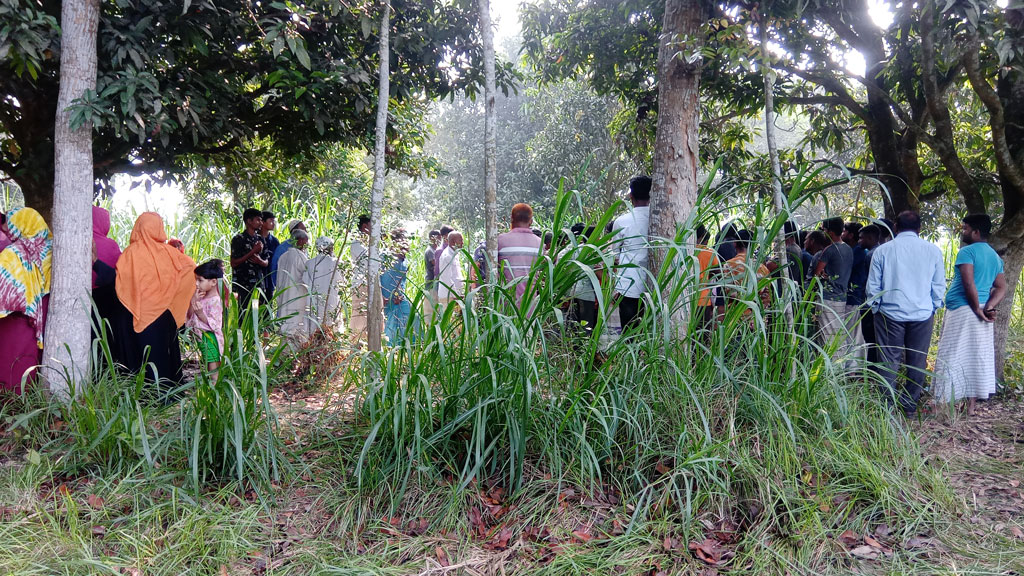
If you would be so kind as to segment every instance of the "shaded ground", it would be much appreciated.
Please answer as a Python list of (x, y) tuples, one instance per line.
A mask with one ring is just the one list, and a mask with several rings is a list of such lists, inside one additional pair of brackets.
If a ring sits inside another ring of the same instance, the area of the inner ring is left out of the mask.
[[(36, 454), (0, 453), (0, 574), (182, 574), (246, 575), (355, 574), (594, 576), (609, 574), (664, 576), (671, 574), (710, 576), (730, 574), (1024, 574), (1024, 401), (1018, 397), (982, 404), (976, 416), (948, 422), (932, 417), (909, 424), (945, 497), (935, 523), (907, 525), (897, 512), (884, 511), (867, 519), (845, 518), (841, 499), (816, 505), (840, 519), (834, 526), (792, 526), (792, 532), (749, 530), (710, 511), (691, 533), (680, 533), (678, 523), (653, 516), (638, 530), (628, 530), (635, 509), (608, 486), (589, 494), (532, 469), (524, 492), (513, 497), (497, 484), (473, 485), (459, 496), (451, 478), (442, 479), (429, 494), (414, 486), (401, 501), (389, 504), (387, 494), (361, 496), (352, 475), (363, 439), (351, 427), (351, 397), (342, 390), (309, 390), (293, 384), (274, 390), (274, 401), (281, 415), (285, 441), (297, 462), (291, 478), (264, 506), (251, 492), (209, 491), (193, 506), (176, 505), (163, 486), (134, 477), (54, 476)], [(0, 441), (10, 431), (0, 428)]]
[(989, 557), (1007, 560), (1008, 568), (1019, 574), (1024, 570), (1024, 397), (1015, 396), (978, 404), (976, 416), (942, 414), (911, 425), (931, 464), (942, 471), (942, 475), (961, 507), (961, 511), (952, 518), (945, 537), (958, 553), (967, 558)]

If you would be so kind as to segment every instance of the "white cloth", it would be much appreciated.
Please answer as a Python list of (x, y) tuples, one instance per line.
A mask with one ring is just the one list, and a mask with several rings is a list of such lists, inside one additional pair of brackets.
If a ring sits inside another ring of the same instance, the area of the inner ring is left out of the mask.
[(442, 254), (439, 263), (439, 277), (438, 296), (441, 301), (446, 301), (453, 298), (463, 297), (464, 293), (464, 275), (459, 256), (460, 251), (453, 250), (451, 247), (446, 247)]
[(289, 343), (300, 344), (305, 341), (308, 334), (307, 323), (308, 299), (308, 287), (303, 278), (306, 270), (307, 256), (298, 248), (291, 246), (279, 259), (275, 278), (279, 295), (277, 299), (277, 318), (284, 319), (281, 325), (282, 332), (288, 337), (297, 341)]
[(305, 283), (309, 288), (309, 329), (311, 333), (320, 328), (326, 314), (326, 326), (336, 331), (341, 325), (339, 321), (340, 311), (340, 293), (342, 289), (342, 273), (338, 267), (338, 260), (330, 256), (322, 254), (307, 261), (305, 273), (303, 277)]
[(350, 248), (350, 260), (353, 266), (352, 271), (353, 276), (351, 285), (354, 289), (365, 285), (367, 278), (368, 256), (369, 258), (368, 249), (362, 243), (358, 237), (352, 241)]
[(648, 260), (649, 206), (633, 207), (631, 211), (616, 218), (613, 224), (613, 231), (619, 244), (619, 251), (618, 262), (620, 268), (616, 272), (616, 292), (626, 297), (633, 298), (639, 298), (646, 292), (646, 285)]
[(980, 321), (969, 306), (963, 306), (946, 311), (936, 359), (933, 397), (939, 402), (948, 402), (966, 398), (986, 399), (996, 392), (994, 337), (994, 324)]

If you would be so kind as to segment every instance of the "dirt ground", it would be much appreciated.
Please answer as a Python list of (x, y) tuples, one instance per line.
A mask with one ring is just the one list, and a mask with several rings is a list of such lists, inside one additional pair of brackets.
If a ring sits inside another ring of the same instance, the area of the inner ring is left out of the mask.
[(974, 540), (980, 544), (998, 546), (997, 540), (1014, 549), (1024, 548), (1024, 397), (1003, 397), (980, 404), (974, 416), (969, 417), (961, 413), (952, 418), (947, 414), (934, 415), (911, 425), (931, 464), (939, 469), (949, 488), (963, 505), (959, 526), (950, 526), (951, 532), (960, 532), (966, 541)]

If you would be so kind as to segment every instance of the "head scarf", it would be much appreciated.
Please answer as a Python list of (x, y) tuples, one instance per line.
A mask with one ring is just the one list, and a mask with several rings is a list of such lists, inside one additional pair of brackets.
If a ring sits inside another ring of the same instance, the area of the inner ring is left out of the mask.
[[(93, 238), (96, 248), (97, 260), (101, 261), (112, 268), (116, 268), (117, 261), (121, 254), (121, 250), (116, 241), (108, 237), (110, 229), (110, 213), (105, 209), (98, 206), (92, 206)], [(92, 278), (94, 290), (97, 286), (97, 274), (93, 272)]]
[(21, 313), (31, 319), (35, 326), (37, 344), (42, 348), (45, 312), (42, 299), (50, 292), (52, 240), (50, 231), (40, 214), (32, 208), (21, 208), (7, 212), (7, 225), (13, 238), (12, 244), (0, 253), (0, 317), (5, 317), (13, 313)]
[(194, 261), (166, 243), (167, 238), (162, 218), (154, 212), (145, 212), (139, 216), (132, 231), (128, 247), (124, 251), (117, 264), (116, 292), (121, 302), (133, 315), (135, 332), (141, 332), (166, 311), (170, 310), (179, 328), (184, 324), (190, 300), (195, 290)]
[(315, 247), (318, 253), (326, 255), (333, 255), (334, 244), (334, 240), (329, 237), (321, 236), (316, 240)]

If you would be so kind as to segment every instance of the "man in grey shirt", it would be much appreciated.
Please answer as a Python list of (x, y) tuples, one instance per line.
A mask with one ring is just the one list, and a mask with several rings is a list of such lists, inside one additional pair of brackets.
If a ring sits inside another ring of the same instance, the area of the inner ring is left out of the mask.
[(424, 287), (425, 292), (424, 305), (428, 313), (432, 312), (435, 303), (437, 299), (437, 288), (436, 253), (440, 240), (441, 235), (439, 230), (430, 230), (428, 240), (429, 244), (424, 253), (425, 274)]
[(846, 305), (848, 286), (853, 264), (853, 254), (851, 248), (840, 239), (843, 231), (843, 222), (840, 217), (826, 219), (822, 224), (822, 230), (811, 235), (816, 253), (812, 260), (810, 273), (812, 278), (817, 278), (821, 286), (822, 300), (818, 318), (818, 332), (820, 344), (825, 347), (834, 346), (833, 358), (847, 360), (851, 347), (863, 342), (861, 338), (853, 334), (856, 324), (855, 315), (847, 312)]

